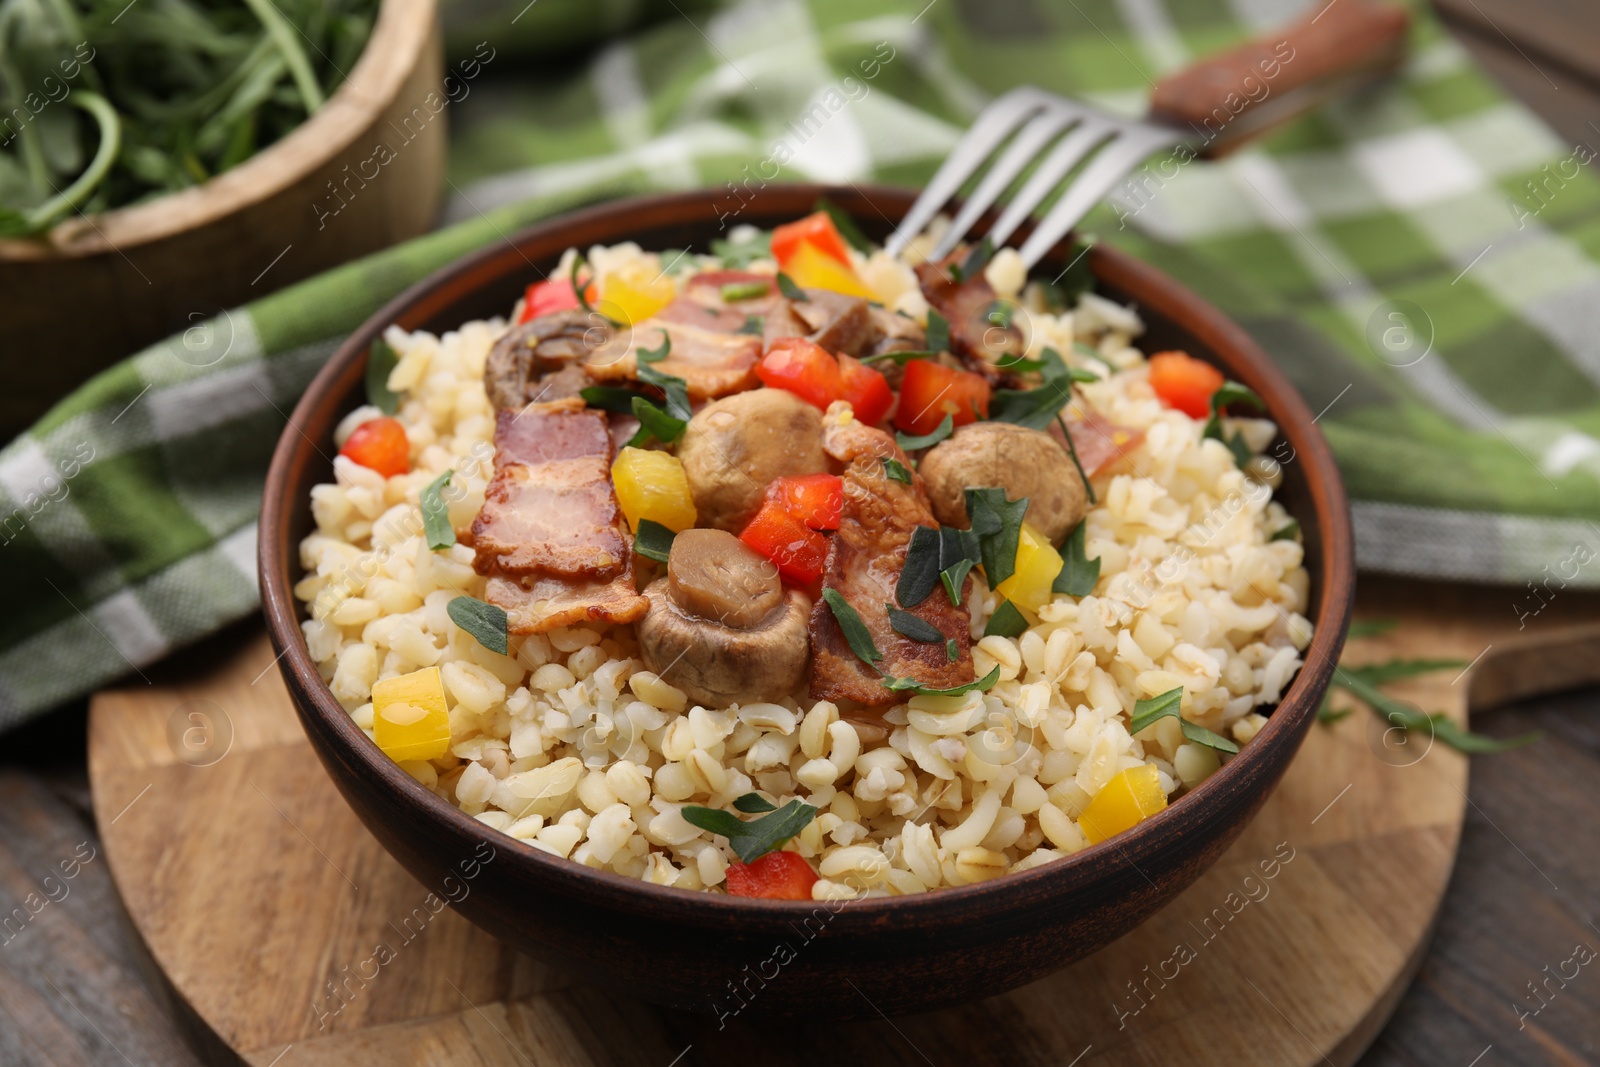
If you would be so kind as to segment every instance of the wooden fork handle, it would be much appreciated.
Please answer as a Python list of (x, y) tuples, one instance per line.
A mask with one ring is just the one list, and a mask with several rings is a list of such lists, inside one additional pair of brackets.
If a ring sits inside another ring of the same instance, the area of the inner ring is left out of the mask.
[(1403, 8), (1376, 0), (1315, 0), (1314, 9), (1287, 26), (1163, 78), (1152, 93), (1149, 118), (1193, 133), (1200, 155), (1221, 156), (1248, 139), (1309, 110), (1328, 99), (1396, 68), (1404, 56), (1410, 16)]

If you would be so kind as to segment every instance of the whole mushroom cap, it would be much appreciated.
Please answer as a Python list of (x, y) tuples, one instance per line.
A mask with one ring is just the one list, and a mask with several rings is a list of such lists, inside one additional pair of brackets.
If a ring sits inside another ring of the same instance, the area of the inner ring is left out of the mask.
[(1087, 508), (1086, 488), (1070, 455), (1050, 434), (1009, 423), (984, 421), (967, 424), (925, 453), (918, 469), (925, 482), (935, 516), (945, 525), (966, 528), (970, 525), (965, 503), (966, 487), (996, 487), (1004, 489), (1009, 500), (1029, 498), (1025, 520), (1053, 543), (1058, 543), (1082, 520)]
[(705, 405), (690, 420), (677, 449), (701, 525), (733, 532), (741, 530), (760, 508), (766, 487), (776, 477), (821, 473), (828, 469), (822, 445), (822, 412), (782, 389), (762, 388), (728, 396)]

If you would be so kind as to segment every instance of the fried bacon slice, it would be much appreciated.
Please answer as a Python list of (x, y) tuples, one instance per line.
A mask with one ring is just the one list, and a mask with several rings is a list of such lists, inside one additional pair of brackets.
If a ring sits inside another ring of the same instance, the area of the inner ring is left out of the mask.
[[(912, 465), (889, 434), (830, 412), (824, 428), (824, 448), (843, 467), (843, 511), (837, 533), (832, 537), (824, 577), (824, 588), (836, 589), (858, 613), (883, 656), (874, 669), (854, 655), (826, 602), (817, 600), (809, 626), (814, 655), (810, 694), (818, 699), (847, 699), (870, 705), (888, 704), (904, 698), (884, 685), (881, 673), (913, 679), (928, 688), (948, 688), (975, 680), (970, 648), (970, 616), (964, 605), (953, 605), (941, 589), (908, 611), (939, 629), (945, 640), (937, 643), (915, 641), (891, 629), (886, 605), (895, 604), (895, 592), (913, 531), (918, 526), (937, 527), (921, 477), (913, 472), (911, 485), (889, 478), (881, 459), (897, 459), (909, 472)], [(956, 641), (957, 658), (952, 663), (945, 647), (948, 640)]]
[[(1093, 478), (1101, 471), (1121, 459), (1140, 445), (1144, 435), (1143, 431), (1112, 423), (1092, 408), (1084, 415), (1072, 414), (1066, 421), (1066, 429), (1070, 431), (1072, 444), (1086, 477)], [(1052, 423), (1048, 432), (1064, 447), (1066, 443), (1060, 423)]]
[(483, 507), (471, 527), (476, 571), (491, 578), (488, 599), (509, 612), (513, 633), (535, 633), (577, 621), (633, 622), (649, 607), (633, 586), (631, 547), (610, 479), (612, 440), (604, 413), (587, 409), (579, 398), (567, 399), (497, 412), (495, 470)]

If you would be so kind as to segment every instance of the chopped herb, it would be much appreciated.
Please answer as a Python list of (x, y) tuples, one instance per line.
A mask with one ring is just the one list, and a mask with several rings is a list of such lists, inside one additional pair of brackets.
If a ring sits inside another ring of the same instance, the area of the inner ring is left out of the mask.
[(599, 314), (608, 321), (614, 321), (600, 313), (589, 301), (586, 291), (589, 283), (580, 283), (578, 274), (580, 266), (585, 266), (586, 262), (582, 256), (574, 256), (569, 275), (569, 281), (577, 300), (584, 311), (594, 314)]
[(1264, 402), (1253, 390), (1239, 382), (1228, 380), (1211, 396), (1211, 406), (1214, 413), (1220, 414), (1228, 404), (1246, 404), (1261, 412), (1266, 410)]
[(1347, 717), (1353, 712), (1353, 708), (1347, 706), (1342, 708), (1334, 708), (1331, 703), (1331, 696), (1325, 696), (1317, 714), (1317, 719), (1320, 724), (1331, 725), (1340, 721)]
[(634, 547), (638, 554), (661, 563), (667, 563), (675, 534), (670, 528), (649, 519), (641, 519), (635, 534)]
[(813, 207), (813, 211), (822, 211), (828, 214), (842, 237), (856, 250), (869, 255), (874, 249), (872, 242), (866, 236), (852, 217), (836, 204), (824, 197), (819, 197)]
[(918, 526), (912, 534), (896, 588), (896, 599), (905, 608), (915, 607), (929, 596), (937, 583), (940, 569), (939, 532), (927, 526)]
[(997, 369), (1013, 372), (1018, 374), (1042, 371), (1045, 366), (1044, 360), (1034, 360), (1019, 356), (1003, 355), (995, 364)]
[(1099, 377), (1091, 372), (1068, 367), (1055, 349), (1046, 347), (1041, 355), (1042, 385), (1026, 390), (996, 390), (991, 403), (989, 416), (992, 421), (1007, 422), (1042, 431), (1059, 416), (1062, 408), (1070, 398), (1071, 385), (1075, 382), (1099, 382)]
[(910, 613), (885, 604), (890, 626), (899, 634), (917, 642), (938, 644), (945, 640), (944, 634), (928, 622)]
[(676, 276), (680, 274), (688, 267), (695, 264), (691, 258), (692, 254), (689, 249), (665, 249), (658, 253), (658, 257), (664, 264), (661, 271), (670, 276)]
[(1354, 622), (1349, 626), (1347, 633), (1349, 637), (1369, 637), (1378, 636), (1392, 631), (1398, 627), (1398, 619), (1379, 619)]
[(885, 676), (885, 686), (893, 691), (910, 691), (915, 695), (948, 696), (961, 695), (974, 690), (986, 692), (994, 686), (999, 678), (1000, 668), (997, 666), (982, 678), (962, 685), (945, 688), (931, 688), (918, 685), (915, 679)]
[(776, 276), (778, 287), (783, 296), (791, 300), (804, 302), (809, 300), (803, 289), (799, 286), (786, 274), (780, 271)]
[(447, 470), (423, 489), (420, 498), (420, 506), (424, 522), (425, 534), (430, 550), (446, 549), (455, 545), (457, 540), (454, 529), (449, 520), (447, 502), (443, 499), (442, 490), (449, 484), (454, 470)]
[(876, 647), (870, 632), (855, 610), (836, 589), (828, 588), (822, 594), (850, 648), (864, 663), (875, 664), (882, 658), (882, 654)]
[(717, 257), (725, 268), (734, 269), (742, 269), (754, 261), (771, 258), (771, 236), (769, 232), (762, 231), (749, 240), (738, 242), (719, 240), (711, 242), (712, 254)]
[(398, 356), (390, 346), (380, 338), (375, 338), (369, 347), (365, 376), (365, 390), (368, 403), (376, 407), (386, 415), (395, 415), (399, 408), (400, 394), (388, 388), (389, 376), (398, 362)]
[(685, 380), (679, 377), (662, 373), (654, 368), (653, 364), (665, 359), (670, 350), (670, 337), (663, 332), (663, 342), (657, 349), (639, 348), (637, 352), (638, 359), (636, 371), (639, 380), (662, 390), (665, 396), (667, 414), (686, 423), (692, 414)]
[(1097, 504), (1097, 497), (1091, 481), (1083, 467), (1076, 451), (1075, 443), (1065, 421), (1058, 412), (1057, 419), (1069, 455), (1084, 487), (1088, 503), (1092, 505)]
[(984, 636), (1018, 637), (1029, 628), (1029, 622), (1019, 609), (1009, 600), (1003, 600), (991, 616), (984, 630)]
[(1291, 518), (1285, 525), (1272, 533), (1268, 539), (1271, 542), (1288, 540), (1293, 541), (1298, 539), (1300, 528), (1298, 521)]
[(927, 350), (918, 350), (908, 349), (882, 352), (862, 357), (860, 361), (867, 364), (887, 360), (903, 366), (914, 360), (935, 358), (939, 353)]
[(943, 316), (937, 311), (930, 309), (927, 314), (925, 337), (925, 343), (928, 350), (936, 353), (949, 351), (951, 343), (949, 325)]
[(591, 386), (580, 390), (580, 396), (590, 407), (625, 414), (631, 414), (633, 410), (633, 402), (637, 399), (644, 399), (637, 392), (624, 388), (612, 386)]
[(808, 825), (820, 809), (798, 800), (794, 800), (754, 820), (741, 820), (730, 812), (694, 805), (686, 805), (679, 809), (685, 821), (699, 828), (727, 838), (732, 849), (743, 863), (750, 863), (767, 853), (779, 848)]
[(469, 596), (459, 596), (448, 602), (447, 614), (457, 626), (468, 633), (485, 648), (502, 655), (508, 654), (509, 641), (507, 626), (508, 620), (506, 612), (501, 608)]
[(975, 564), (973, 560), (962, 560), (939, 573), (939, 577), (953, 606), (961, 606), (961, 589), (967, 575)]
[(991, 325), (1004, 329), (1010, 329), (1013, 325), (1015, 310), (1015, 305), (1000, 300), (996, 300), (990, 304), (983, 319)]
[(948, 662), (955, 663), (959, 658), (959, 646), (957, 640), (953, 638), (946, 641), (946, 652)]
[(1130, 734), (1136, 735), (1156, 721), (1170, 716), (1178, 719), (1183, 736), (1190, 741), (1222, 752), (1237, 753), (1239, 749), (1237, 744), (1201, 726), (1183, 718), (1180, 711), (1183, 688), (1181, 686), (1151, 698), (1137, 701), (1129, 727)]
[(1101, 559), (1088, 560), (1086, 556), (1086, 523), (1081, 520), (1063, 543), (1063, 566), (1052, 584), (1052, 591), (1080, 598), (1092, 592), (1099, 578), (1101, 567)]
[(953, 606), (961, 605), (961, 591), (967, 575), (979, 560), (980, 553), (977, 536), (970, 531), (963, 531), (948, 527), (940, 527), (940, 579)]
[(748, 814), (760, 814), (777, 810), (777, 806), (757, 793), (751, 792), (742, 795), (733, 801), (734, 808), (741, 812)]
[(1070, 250), (1067, 267), (1053, 284), (1062, 292), (1063, 305), (1073, 303), (1095, 287), (1095, 278), (1090, 266), (1090, 250), (1096, 239), (1094, 235), (1082, 234)]
[(1265, 410), (1265, 404), (1254, 391), (1240, 383), (1228, 380), (1211, 397), (1211, 413), (1203, 429), (1203, 437), (1222, 441), (1234, 456), (1237, 465), (1242, 468), (1252, 459), (1254, 454), (1240, 432), (1226, 437), (1222, 424), (1225, 406), (1229, 404), (1248, 404), (1260, 410)]
[(640, 428), (628, 443), (629, 447), (643, 447), (653, 439), (665, 443), (671, 443), (681, 437), (687, 425), (687, 421), (669, 415), (653, 402), (641, 396), (634, 396), (631, 406), (632, 414), (640, 421)]
[(661, 342), (656, 348), (652, 349), (639, 345), (636, 351), (636, 357), (639, 363), (646, 364), (654, 364), (663, 360), (671, 353), (671, 337), (664, 329), (659, 331)]
[(962, 262), (960, 268), (961, 277), (968, 278), (974, 277), (983, 270), (995, 252), (995, 246), (989, 237), (985, 236), (977, 244), (973, 245)]
[(953, 415), (947, 414), (936, 428), (928, 434), (917, 436), (910, 436), (897, 432), (896, 441), (900, 448), (908, 453), (931, 447), (949, 437), (953, 431)]
[(1080, 355), (1098, 361), (1113, 371), (1117, 370), (1109, 359), (1094, 348), (1083, 342), (1074, 342), (1072, 349)]
[(881, 457), (886, 476), (895, 481), (910, 485), (912, 480), (910, 473), (905, 466), (893, 457)]
[(747, 315), (744, 323), (736, 332), (740, 334), (759, 336), (764, 335), (764, 323), (761, 317), (754, 315)]
[(1225, 437), (1219, 415), (1214, 414), (1208, 419), (1201, 436), (1223, 442), (1235, 459), (1236, 465), (1242, 468), (1252, 459), (1254, 454), (1240, 432), (1236, 432), (1230, 437)]
[(721, 286), (720, 295), (723, 300), (729, 302), (736, 302), (764, 296), (771, 292), (771, 284), (764, 281), (751, 281), (740, 283), (732, 283)]
[(1371, 686), (1381, 685), (1418, 676), (1424, 674), (1447, 670), (1460, 670), (1468, 665), (1465, 661), (1450, 659), (1417, 659), (1411, 660), (1393, 659), (1380, 663), (1357, 666), (1340, 665), (1339, 669), (1342, 674), (1362, 681)]
[(1002, 488), (966, 488), (965, 493), (966, 506), (972, 532), (977, 536), (979, 553), (989, 587), (993, 590), (1014, 573), (1022, 520), (1028, 506), (1028, 498), (1010, 502)]
[(1380, 691), (1370, 682), (1349, 668), (1339, 667), (1335, 672), (1332, 684), (1339, 686), (1371, 707), (1374, 712), (1394, 726), (1410, 731), (1425, 731), (1448, 746), (1469, 754), (1495, 753), (1525, 746), (1539, 740), (1542, 735), (1537, 731), (1505, 739), (1497, 739), (1465, 730), (1443, 713), (1428, 714)]

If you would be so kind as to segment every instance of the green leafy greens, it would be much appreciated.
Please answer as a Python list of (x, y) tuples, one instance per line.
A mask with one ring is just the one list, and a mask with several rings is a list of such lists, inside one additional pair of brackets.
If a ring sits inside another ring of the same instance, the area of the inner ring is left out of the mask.
[(730, 812), (696, 805), (685, 805), (679, 810), (686, 822), (701, 829), (727, 838), (730, 846), (742, 862), (747, 864), (780, 847), (806, 827), (817, 814), (819, 809), (796, 799), (779, 808), (775, 808), (757, 794), (748, 793), (735, 800), (734, 805), (738, 810), (750, 813), (766, 811), (759, 819), (742, 820)]
[(447, 604), (447, 614), (457, 626), (468, 633), (485, 648), (503, 655), (508, 654), (509, 643), (507, 613), (501, 608), (469, 596), (458, 596)]
[(668, 527), (649, 519), (641, 519), (635, 534), (634, 548), (637, 553), (650, 559), (663, 563), (668, 561), (671, 546), (676, 534)]
[(399, 394), (388, 387), (388, 378), (398, 362), (398, 356), (388, 344), (380, 338), (375, 338), (369, 347), (364, 383), (368, 402), (387, 415), (393, 416), (398, 411), (400, 398)]
[(1226, 753), (1236, 753), (1240, 750), (1234, 742), (1182, 717), (1180, 709), (1183, 690), (1181, 686), (1154, 697), (1137, 701), (1129, 727), (1130, 734), (1136, 735), (1158, 720), (1168, 717), (1178, 718), (1182, 735), (1189, 741)]
[(1052, 591), (1080, 598), (1092, 592), (1098, 580), (1101, 568), (1101, 560), (1089, 560), (1086, 556), (1086, 531), (1084, 522), (1080, 521), (1063, 543), (1063, 566), (1052, 584)]
[(448, 505), (443, 496), (443, 489), (449, 484), (454, 470), (447, 470), (422, 490), (420, 497), (420, 507), (424, 522), (424, 532), (430, 550), (446, 549), (455, 545), (457, 540), (454, 529), (449, 520)]

